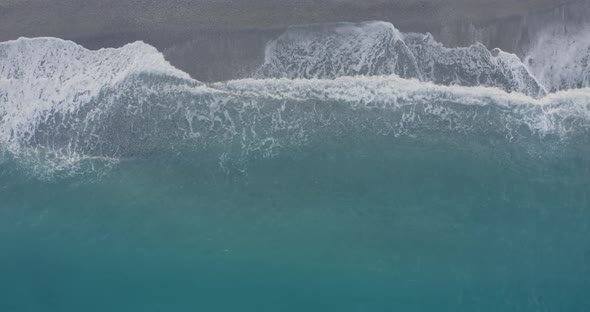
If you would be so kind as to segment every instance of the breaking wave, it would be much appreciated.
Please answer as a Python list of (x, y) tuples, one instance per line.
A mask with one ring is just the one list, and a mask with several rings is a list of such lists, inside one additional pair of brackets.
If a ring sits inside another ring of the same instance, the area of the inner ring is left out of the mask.
[[(0, 147), (5, 159), (12, 159), (43, 171), (68, 170), (83, 161), (103, 161), (110, 162), (159, 154), (177, 154), (187, 151), (242, 160), (257, 156), (268, 157), (290, 148), (316, 144), (341, 136), (378, 136), (389, 138), (392, 145), (400, 138), (445, 142), (460, 145), (467, 139), (492, 146), (500, 140), (506, 144), (517, 144), (534, 153), (555, 152), (560, 144), (588, 139), (590, 124), (590, 89), (567, 90), (547, 95), (544, 88), (531, 72), (539, 72), (534, 65), (531, 71), (515, 56), (498, 50), (490, 51), (480, 44), (465, 48), (449, 49), (436, 42), (430, 35), (400, 33), (389, 23), (374, 22), (359, 24), (342, 24), (292, 28), (268, 45), (266, 61), (253, 79), (205, 84), (192, 79), (185, 73), (171, 66), (154, 47), (138, 42), (116, 49), (87, 50), (72, 42), (53, 38), (21, 39), (0, 44)], [(567, 83), (549, 90), (573, 86)], [(547, 75), (541, 75), (543, 83), (547, 81)]]
[(257, 76), (263, 78), (309, 78), (330, 79), (342, 76), (365, 75), (369, 76), (394, 74), (404, 78), (410, 78), (446, 85), (497, 87), (506, 91), (523, 93), (535, 97), (545, 96), (546, 92), (544, 88), (516, 56), (497, 49), (490, 51), (480, 43), (466, 48), (447, 48), (435, 41), (431, 34), (401, 33), (391, 23), (379, 22), (367, 22), (358, 24), (344, 23), (289, 28), (282, 36), (267, 45), (265, 64), (257, 71)]
[(580, 27), (577, 29), (568, 29), (561, 26), (551, 26), (542, 31), (539, 37), (528, 51), (525, 61), (540, 80), (548, 89), (553, 92), (561, 90), (590, 87), (590, 26)]

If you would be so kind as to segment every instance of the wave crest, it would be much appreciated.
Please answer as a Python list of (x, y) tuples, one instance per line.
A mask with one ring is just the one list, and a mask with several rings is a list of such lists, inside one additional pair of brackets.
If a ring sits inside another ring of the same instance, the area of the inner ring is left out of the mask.
[[(392, 75), (341, 77), (330, 79), (247, 79), (204, 85), (169, 65), (156, 50), (142, 43), (136, 43), (117, 49), (89, 51), (70, 42), (56, 39), (21, 40), (0, 44), (0, 54), (9, 61), (0, 64), (0, 150), (33, 167), (61, 170), (82, 162), (103, 161), (115, 164), (118, 160), (160, 154), (176, 154), (188, 151), (216, 157), (247, 159), (256, 155), (269, 156), (288, 148), (320, 144), (341, 136), (383, 136), (390, 139), (393, 145), (399, 137), (446, 142), (471, 141), (486, 144), (500, 140), (507, 144), (516, 143), (544, 150), (568, 141), (586, 144), (590, 127), (590, 89), (569, 90), (538, 98), (487, 87), (446, 86)], [(438, 45), (439, 53), (449, 53), (453, 57), (462, 53), (488, 56), (479, 46), (453, 51)], [(504, 64), (520, 66), (513, 56), (497, 51), (490, 59), (503, 59)], [(417, 51), (415, 41), (431, 39), (406, 35), (407, 49)], [(427, 66), (417, 62), (418, 68)]]
[(509, 92), (517, 92), (536, 97), (543, 97), (547, 93), (543, 87), (516, 56), (499, 50), (489, 51), (480, 43), (467, 48), (447, 48), (434, 40), (430, 34), (402, 34), (392, 24), (384, 22), (368, 22), (359, 24), (345, 23), (292, 27), (267, 46), (265, 62), (257, 72), (256, 78), (275, 78), (332, 79), (336, 77), (362, 75), (370, 76), (381, 75), (397, 75), (403, 78), (412, 78), (444, 85), (477, 86), (497, 87)]

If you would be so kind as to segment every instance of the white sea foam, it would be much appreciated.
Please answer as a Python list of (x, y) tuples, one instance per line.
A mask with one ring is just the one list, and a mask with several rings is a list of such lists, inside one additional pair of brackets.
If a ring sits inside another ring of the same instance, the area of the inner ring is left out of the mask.
[(580, 27), (577, 29), (570, 29), (554, 25), (546, 27), (534, 42), (528, 52), (525, 61), (535, 74), (550, 91), (554, 91), (577, 88), (590, 87), (590, 26)]
[(279, 37), (267, 45), (265, 62), (257, 73), (257, 78), (306, 78), (332, 79), (337, 77), (363, 75), (369, 76), (382, 75), (395, 75), (405, 78), (413, 78), (423, 81), (431, 81), (442, 85), (484, 86), (497, 87), (509, 92), (517, 92), (537, 97), (544, 96), (547, 92), (516, 56), (499, 50), (490, 51), (480, 43), (466, 48), (447, 48), (435, 41), (431, 34), (402, 34), (392, 24), (384, 22), (367, 22), (358, 24), (344, 23), (292, 27)]
[(358, 24), (348, 23), (325, 24), (291, 27), (285, 33), (275, 40), (270, 41), (267, 46), (265, 64), (259, 69), (257, 76), (261, 78), (279, 77), (290, 78), (332, 78), (341, 76), (364, 75), (376, 75), (395, 74), (407, 78), (420, 78), (420, 74), (412, 54), (402, 39), (402, 35), (392, 24), (384, 22), (367, 22)]
[[(573, 134), (586, 134), (590, 125), (590, 88), (564, 91), (539, 98), (483, 86), (468, 87), (454, 85), (448, 86), (390, 75), (342, 77), (331, 79), (247, 79), (205, 85), (193, 80), (186, 74), (170, 66), (154, 48), (142, 43), (131, 44), (121, 48), (90, 51), (67, 41), (44, 38), (40, 39), (24, 39), (0, 44), (0, 147), (24, 159), (51, 159), (53, 168), (62, 168), (81, 161), (110, 159), (114, 161), (120, 157), (132, 157), (187, 148), (203, 150), (214, 148), (243, 156), (253, 152), (272, 155), (285, 146), (299, 145), (334, 132), (371, 128), (374, 134), (424, 136), (438, 135), (445, 131), (462, 135), (466, 133), (494, 134), (511, 139), (520, 136), (544, 136), (551, 133), (564, 139)], [(521, 67), (513, 56), (496, 50), (496, 58), (505, 58), (504, 65)]]
[(147, 74), (163, 75), (189, 80), (188, 74), (172, 67), (155, 48), (142, 42), (136, 42), (117, 49), (105, 49), (90, 51), (72, 42), (54, 38), (21, 38), (17, 40), (0, 43), (0, 125), (0, 142), (8, 142), (30, 136), (35, 130), (34, 126), (42, 120), (49, 118), (53, 112), (66, 112), (73, 113), (97, 96), (103, 88), (116, 85), (132, 75)]

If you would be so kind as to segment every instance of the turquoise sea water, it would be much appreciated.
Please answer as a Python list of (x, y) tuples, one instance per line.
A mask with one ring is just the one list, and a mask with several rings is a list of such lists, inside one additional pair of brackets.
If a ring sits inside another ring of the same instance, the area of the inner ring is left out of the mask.
[[(274, 157), (254, 157), (245, 164), (220, 166), (218, 160), (197, 154), (159, 155), (125, 160), (103, 174), (91, 173), (48, 180), (25, 174), (15, 163), (5, 162), (0, 169), (0, 299), (1, 311), (586, 311), (590, 306), (590, 194), (590, 154), (588, 137), (573, 139), (556, 151), (533, 154), (527, 144), (512, 144), (484, 136), (462, 136), (460, 142), (365, 135), (362, 131), (341, 132), (340, 136), (285, 151)], [(556, 144), (536, 140), (534, 144)]]

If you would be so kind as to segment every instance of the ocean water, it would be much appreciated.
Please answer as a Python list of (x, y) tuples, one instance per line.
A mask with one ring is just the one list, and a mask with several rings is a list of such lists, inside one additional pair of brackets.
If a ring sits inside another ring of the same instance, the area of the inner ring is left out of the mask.
[[(203, 84), (167, 64), (159, 52), (140, 42), (117, 49), (89, 51), (67, 41), (46, 39), (20, 39), (0, 46), (0, 311), (512, 311), (588, 311), (590, 305), (590, 91), (580, 77), (581, 88), (543, 95), (535, 76), (509, 56), (472, 49), (439, 52), (454, 60), (469, 52), (480, 56), (475, 65), (465, 58), (466, 66), (481, 66), (475, 82), (464, 70), (447, 69), (427, 77), (419, 65), (389, 66), (394, 73), (335, 71), (336, 65), (318, 61), (324, 52), (314, 52), (310, 67), (293, 72), (312, 73), (320, 66), (335, 77), (277, 77)], [(411, 66), (417, 77), (404, 78), (394, 71)], [(456, 78), (452, 83), (445, 79), (451, 72)], [(341, 55), (351, 57), (348, 45)]]
[(283, 157), (254, 161), (245, 172), (221, 172), (214, 163), (197, 163), (192, 159), (155, 158), (123, 163), (96, 182), (80, 177), (50, 182), (31, 181), (15, 173), (3, 174), (1, 225), (2, 310), (7, 311), (301, 311), (379, 311), (392, 310), (427, 311), (585, 311), (589, 305), (590, 251), (588, 247), (590, 165), (588, 142), (549, 159), (530, 157), (514, 160), (522, 151), (506, 144), (482, 149), (480, 139), (465, 143), (474, 147), (461, 149), (435, 144), (421, 144), (411, 140), (391, 146), (389, 139), (354, 140), (344, 135), (334, 146), (311, 146)]

